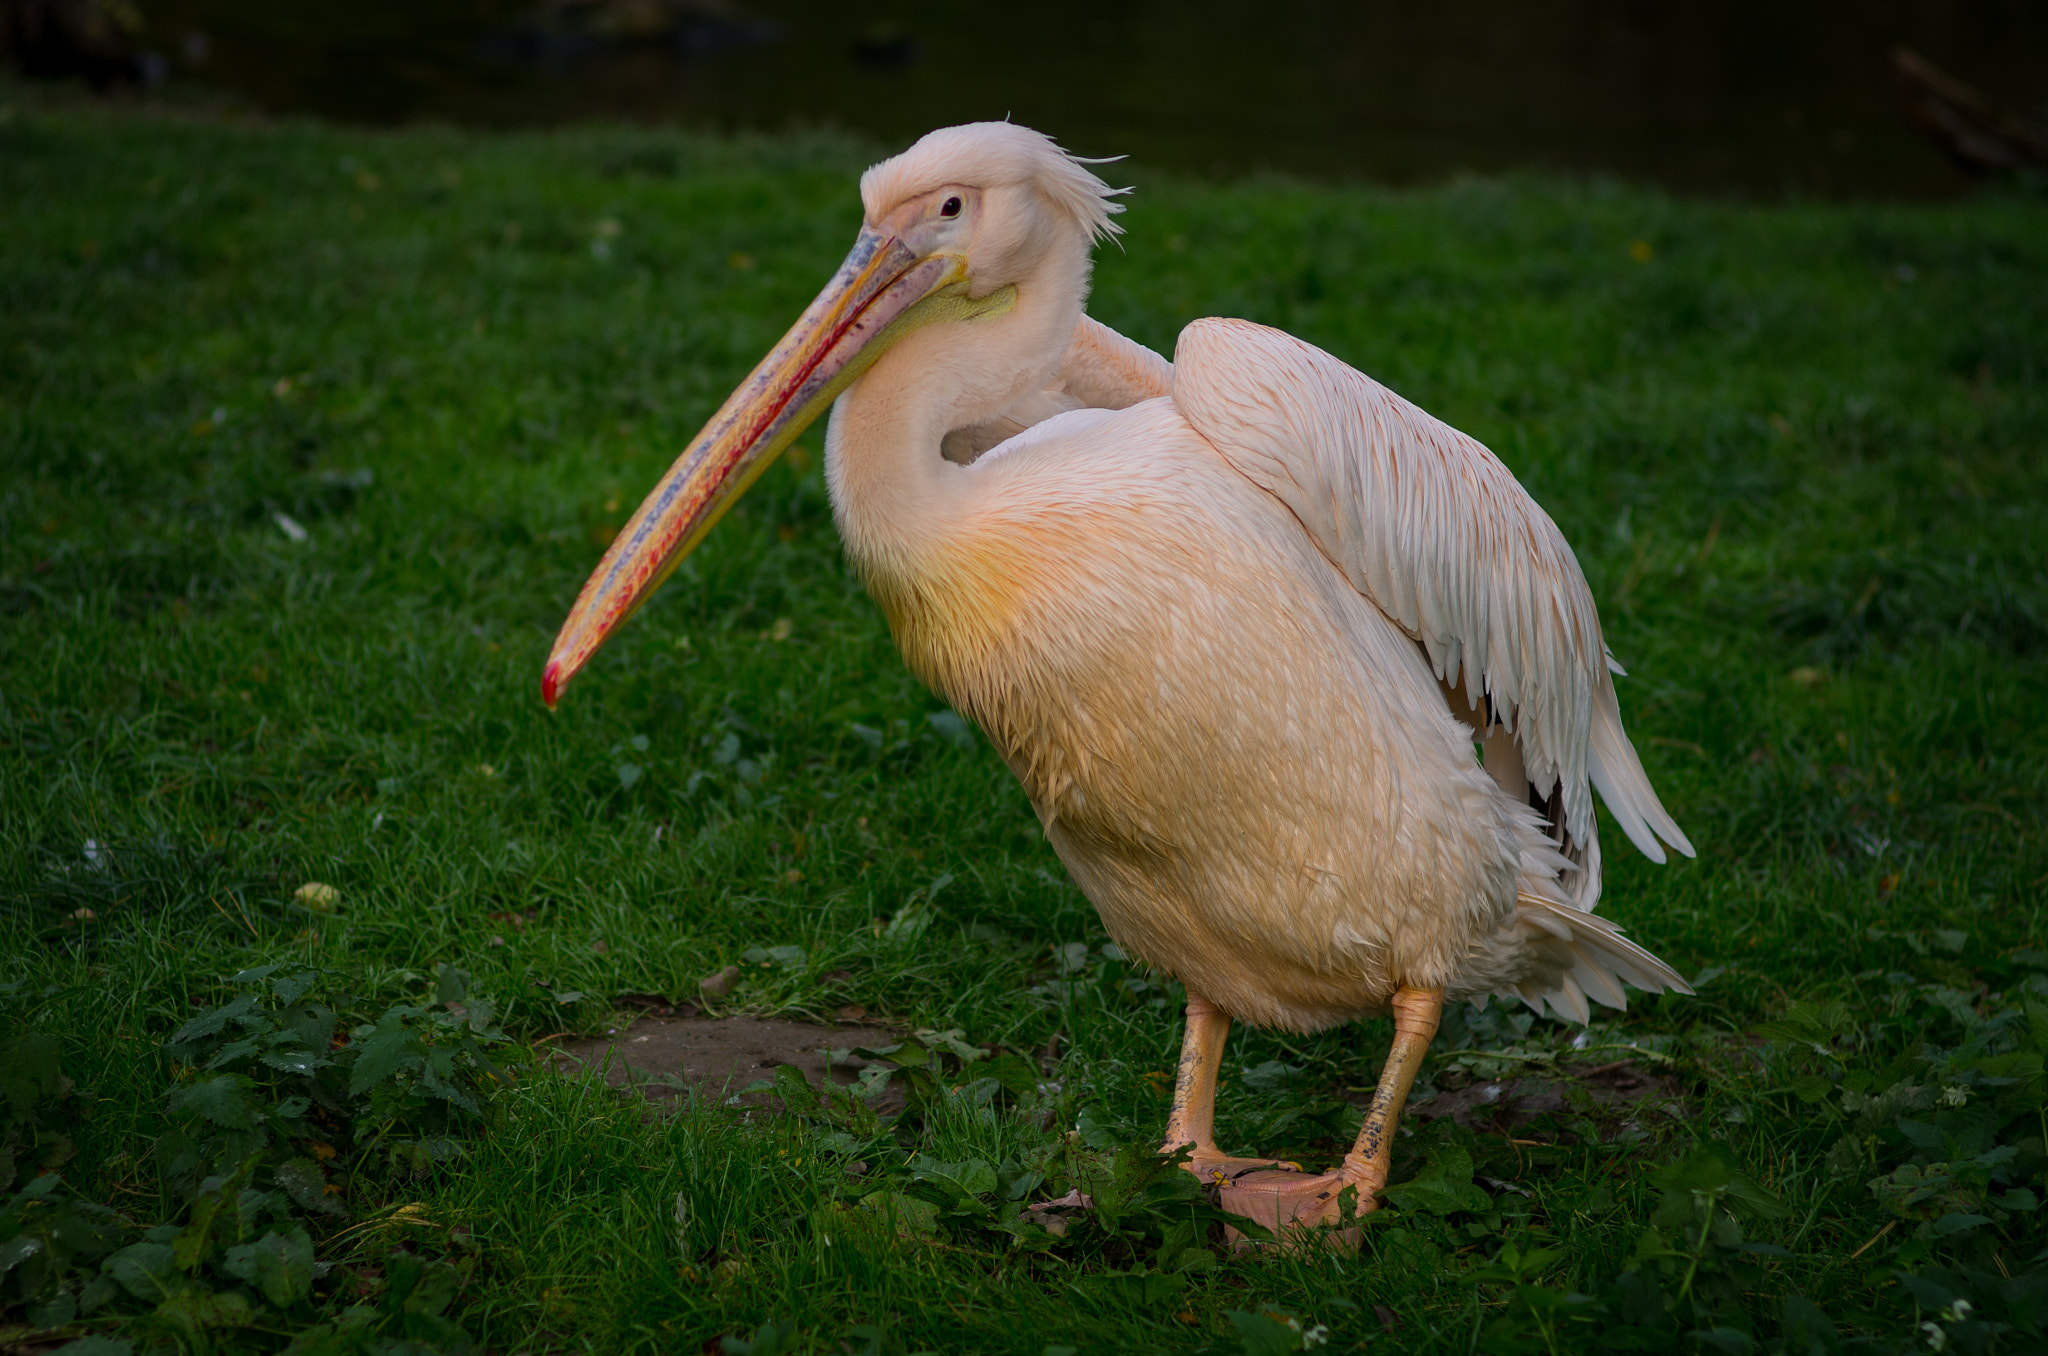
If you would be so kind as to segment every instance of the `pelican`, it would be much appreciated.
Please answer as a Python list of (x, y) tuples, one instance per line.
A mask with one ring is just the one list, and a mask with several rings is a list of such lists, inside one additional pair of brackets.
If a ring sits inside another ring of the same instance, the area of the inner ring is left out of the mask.
[[(1448, 999), (1514, 998), (1584, 1023), (1590, 1001), (1624, 1007), (1624, 987), (1691, 992), (1677, 973), (1593, 913), (1602, 878), (1592, 788), (1632, 843), (1655, 862), (1693, 848), (1660, 803), (1621, 724), (1609, 656), (1588, 582), (1558, 528), (1490, 451), (1327, 354), (1282, 332), (1237, 319), (1198, 319), (1180, 332), (1172, 363), (1085, 315), (1093, 245), (1118, 233), (1119, 194), (1046, 136), (1005, 122), (939, 129), (862, 175), (863, 226), (834, 278), (682, 454), (612, 544), (567, 616), (542, 675), (549, 707), (597, 649), (665, 579), (771, 460), (830, 405), (824, 469), (842, 543), (915, 674), (981, 727), (1025, 789), (1049, 840), (1121, 949), (1186, 985), (1186, 1024), (1165, 1142), (1232, 1212), (1280, 1233), (1349, 1238), (1386, 1184), (1396, 1124)], [(1220, 1060), (1232, 1021), (1304, 1033), (1391, 1013), (1396, 1036), (1354, 1147), (1330, 1173), (1219, 1150), (1212, 1124)]]

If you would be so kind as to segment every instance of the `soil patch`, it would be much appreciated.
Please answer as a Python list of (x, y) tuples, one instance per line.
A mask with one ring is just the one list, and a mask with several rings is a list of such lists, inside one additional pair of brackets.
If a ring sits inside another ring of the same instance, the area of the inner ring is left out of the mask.
[(1448, 1117), (1464, 1128), (1479, 1132), (1523, 1132), (1548, 1117), (1551, 1126), (1569, 1132), (1589, 1122), (1596, 1128), (1601, 1142), (1610, 1142), (1663, 1121), (1691, 1115), (1680, 1081), (1631, 1060), (1592, 1067), (1565, 1067), (1489, 1080), (1476, 1079), (1457, 1088), (1442, 1087), (1429, 1099), (1411, 1104), (1407, 1114), (1422, 1122)]
[[(550, 1065), (563, 1072), (600, 1072), (611, 1087), (637, 1092), (654, 1102), (673, 1102), (693, 1091), (700, 1105), (725, 1104), (779, 1108), (779, 1102), (764, 1091), (741, 1096), (739, 1090), (758, 1080), (773, 1079), (775, 1068), (793, 1064), (814, 1084), (827, 1077), (840, 1084), (852, 1084), (871, 1061), (850, 1054), (833, 1060), (830, 1051), (890, 1044), (899, 1037), (895, 1031), (875, 1026), (832, 1026), (760, 1017), (644, 1016), (606, 1036), (565, 1041), (557, 1047)], [(900, 1097), (892, 1087), (877, 1109), (887, 1114), (900, 1110)]]

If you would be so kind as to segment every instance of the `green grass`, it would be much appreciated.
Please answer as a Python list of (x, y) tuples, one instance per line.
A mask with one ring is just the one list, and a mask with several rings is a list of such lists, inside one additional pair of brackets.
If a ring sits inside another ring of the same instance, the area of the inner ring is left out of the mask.
[[(51, 1031), (89, 1109), (69, 1185), (150, 1225), (185, 1206), (139, 1158), (166, 1124), (164, 1039), (245, 964), (325, 966), (383, 1002), (426, 999), (438, 964), (460, 965), (522, 1040), (616, 1024), (614, 994), (683, 994), (750, 946), (801, 946), (808, 965), (753, 970), (733, 1009), (827, 1016), (842, 1003), (1023, 1053), (1061, 1033), (1058, 1093), (1029, 1094), (1030, 1115), (941, 1106), (869, 1157), (1032, 1162), (1084, 1117), (1089, 1143), (1156, 1143), (1178, 1028), (1171, 997), (1092, 952), (1079, 984), (1055, 986), (1054, 948), (1105, 939), (993, 751), (950, 738), (840, 558), (814, 453), (775, 467), (550, 715), (537, 697), (546, 646), (608, 533), (829, 273), (857, 226), (854, 177), (876, 150), (829, 137), (721, 140), (633, 129), (496, 137), (161, 118), (58, 105), (0, 87), (0, 799), (0, 1032)], [(1503, 1328), (1500, 1243), (1554, 1248), (1547, 1293), (1599, 1290), (1627, 1268), (1656, 1206), (1658, 1168), (1715, 1139), (1791, 1213), (1744, 1226), (1784, 1250), (1728, 1293), (1721, 1319), (1770, 1347), (1795, 1295), (1887, 1345), (1926, 1345), (1905, 1267), (2021, 1276), (2048, 1238), (2024, 1209), (1937, 1239), (1930, 1205), (1891, 1207), (1866, 1184), (1902, 1160), (1891, 1121), (1864, 1126), (1849, 1101), (2048, 985), (2042, 976), (2048, 605), (2048, 204), (2018, 190), (1951, 207), (1696, 204), (1609, 183), (1462, 181), (1423, 191), (1160, 180), (1136, 165), (1126, 247), (1102, 253), (1093, 313), (1165, 353), (1189, 318), (1242, 314), (1316, 342), (1491, 445), (1555, 517), (1581, 557), (1621, 661), (1623, 710), (1654, 781), (1701, 856), (1654, 868), (1611, 832), (1605, 912), (1701, 984), (1699, 997), (1645, 1000), (1593, 1037), (1663, 1050), (1686, 1103), (1607, 1145), (1566, 1116), (1517, 1136), (1427, 1134), (1517, 1187), (1478, 1212), (1389, 1211), (1356, 1260), (1254, 1256), (1149, 1287), (1117, 1245), (1039, 1253), (960, 1223), (930, 1246), (829, 1246), (818, 1203), (859, 1190), (818, 1122), (647, 1116), (592, 1083), (531, 1075), (496, 1097), (466, 1158), (350, 1207), (360, 1219), (411, 1200), (475, 1257), (460, 1320), (493, 1351), (675, 1351), (793, 1319), (809, 1351), (873, 1324), (877, 1351), (1258, 1350), (1226, 1314), (1270, 1310), (1329, 1325), (1333, 1349), (1517, 1350)], [(1332, 1154), (1387, 1042), (1384, 1023), (1299, 1039), (1240, 1033), (1227, 1068), (1298, 1067), (1225, 1090), (1225, 1143)], [(2043, 1142), (2020, 1119), (1993, 1128), (2014, 1149), (1999, 1186), (2042, 1186)], [(939, 918), (913, 945), (872, 926), (929, 895)], [(1751, 1034), (1789, 1012), (1833, 1052)], [(331, 913), (293, 903), (307, 880), (340, 891)], [(1572, 1033), (1539, 1022), (1520, 1048), (1553, 1050)]]

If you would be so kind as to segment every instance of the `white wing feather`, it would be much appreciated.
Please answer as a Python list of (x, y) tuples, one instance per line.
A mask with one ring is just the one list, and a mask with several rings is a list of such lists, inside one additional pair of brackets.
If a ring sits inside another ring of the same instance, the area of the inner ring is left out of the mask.
[[(1493, 719), (1514, 735), (1530, 787), (1558, 809), (1556, 827), (1576, 858), (1596, 853), (1591, 791), (1595, 786), (1629, 840), (1654, 861), (1665, 860), (1658, 838), (1688, 856), (1694, 850), (1659, 802), (1623, 729), (1594, 601), (1574, 554), (1553, 522), (1489, 450), (1332, 357), (1280, 331), (1236, 320), (1200, 320), (1182, 330), (1172, 366), (1172, 398), (1184, 416), (1240, 472), (1287, 504), (1319, 547), (1352, 583), (1419, 642), (1447, 687), (1485, 692)], [(1590, 910), (1598, 892), (1597, 854), (1571, 893), (1578, 907)]]

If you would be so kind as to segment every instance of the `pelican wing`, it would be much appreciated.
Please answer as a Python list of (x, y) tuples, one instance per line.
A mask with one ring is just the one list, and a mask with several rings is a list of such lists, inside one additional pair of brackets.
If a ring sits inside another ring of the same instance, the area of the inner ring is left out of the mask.
[(1088, 408), (1123, 409), (1147, 399), (1170, 395), (1173, 386), (1173, 365), (1158, 354), (1083, 314), (1079, 320), (1058, 377), (1058, 388)]
[(1059, 414), (1082, 408), (1117, 410), (1170, 394), (1173, 367), (1162, 356), (1082, 314), (1051, 387), (1029, 392), (992, 420), (950, 431), (942, 441), (942, 455), (957, 464), (970, 464), (1018, 434)]
[(1595, 604), (1577, 560), (1555, 524), (1489, 450), (1329, 355), (1280, 331), (1243, 321), (1210, 319), (1191, 323), (1180, 335), (1171, 372), (1172, 398), (1183, 415), (1240, 472), (1287, 504), (1322, 551), (1354, 585), (1421, 645), (1445, 686), (1487, 707), (1478, 725), (1511, 735), (1529, 788), (1549, 815), (1567, 853), (1588, 869), (1571, 894), (1587, 910), (1597, 898), (1599, 876), (1590, 780), (1631, 842), (1654, 861), (1665, 860), (1658, 838), (1689, 856), (1693, 848), (1660, 803), (1623, 728)]

